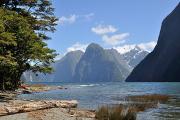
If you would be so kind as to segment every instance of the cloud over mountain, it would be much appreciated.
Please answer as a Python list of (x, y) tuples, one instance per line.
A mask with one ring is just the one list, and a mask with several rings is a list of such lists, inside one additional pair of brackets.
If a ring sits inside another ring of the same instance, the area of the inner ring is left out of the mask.
[(137, 46), (143, 50), (146, 51), (151, 52), (154, 48), (156, 46), (157, 42), (153, 41), (145, 43), (133, 44), (127, 44), (122, 46), (112, 47), (115, 49), (120, 53), (123, 54), (128, 52), (133, 49)]
[(83, 44), (76, 42), (78, 43), (73, 44), (71, 47), (67, 48), (67, 52), (80, 50), (84, 52), (85, 52), (86, 47), (87, 49), (88, 44)]
[[(116, 49), (120, 54), (124, 54), (130, 51), (136, 47), (136, 46), (145, 51), (150, 52), (153, 50), (157, 43), (156, 41), (150, 41), (150, 42), (135, 44), (127, 44), (119, 46), (112, 47), (114, 48), (112, 49)], [(86, 49), (89, 44), (83, 44), (78, 42), (76, 43), (71, 46), (67, 48), (66, 52), (68, 52), (80, 50), (84, 52), (85, 52)], [(113, 42), (117, 39), (121, 39), (119, 38), (123, 39), (120, 37), (124, 37), (127, 36), (128, 38), (128, 32), (126, 36), (126, 33), (125, 35), (121, 35), (121, 33), (119, 36), (115, 36), (115, 35), (110, 37), (108, 36), (104, 39), (110, 40), (106, 42)]]
[(116, 34), (111, 36), (105, 35), (102, 36), (102, 40), (106, 43), (112, 45), (117, 45), (121, 43), (124, 43), (126, 38), (129, 37), (130, 34), (128, 33), (123, 33), (121, 34)]
[(130, 34), (128, 33), (116, 33), (118, 32), (118, 28), (115, 27), (111, 25), (101, 25), (101, 24), (95, 27), (92, 27), (91, 30), (92, 32), (98, 35), (101, 35), (99, 36), (103, 39), (101, 40), (108, 45), (114, 46), (122, 43), (125, 43), (126, 39), (128, 38)]

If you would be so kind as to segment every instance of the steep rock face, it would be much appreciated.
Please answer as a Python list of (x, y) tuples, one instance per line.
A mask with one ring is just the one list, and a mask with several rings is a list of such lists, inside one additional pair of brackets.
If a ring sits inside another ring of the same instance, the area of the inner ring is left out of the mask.
[(79, 61), (81, 57), (84, 53), (81, 51), (72, 51), (74, 52), (70, 52), (65, 55), (61, 60), (57, 61), (56, 62), (54, 66), (55, 72), (53, 73), (54, 75), (53, 82), (71, 82), (73, 78), (71, 77), (73, 77), (76, 65)]
[(153, 52), (148, 55), (133, 71), (130, 76), (125, 81), (136, 82), (180, 82), (180, 2), (179, 4), (172, 13), (169, 14), (163, 21), (157, 45), (153, 51)]
[(113, 52), (115, 51), (108, 51), (108, 52), (98, 45), (93, 43), (87, 47), (86, 51), (80, 60), (76, 67), (75, 71), (74, 82), (103, 82), (116, 81), (120, 81), (124, 80), (129, 73), (130, 71), (129, 69), (123, 66), (123, 65), (127, 64), (124, 62), (122, 63), (118, 62), (117, 57)]
[(121, 55), (117, 50), (113, 49), (109, 49), (105, 50), (105, 51), (107, 55), (109, 60), (115, 63), (117, 68), (119, 69), (125, 79), (130, 73), (130, 70), (131, 72), (133, 68), (132, 68), (124, 58), (125, 57)]

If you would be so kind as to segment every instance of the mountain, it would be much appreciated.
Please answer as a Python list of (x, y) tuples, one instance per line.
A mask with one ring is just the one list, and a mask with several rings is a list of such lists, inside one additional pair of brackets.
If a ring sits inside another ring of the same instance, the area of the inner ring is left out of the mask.
[(78, 50), (79, 51), (75, 51), (67, 53), (64, 57), (59, 60), (55, 61), (56, 62), (51, 64), (53, 65), (50, 65), (54, 68), (54, 72), (52, 74), (48, 74), (38, 73), (37, 74), (30, 71), (24, 72), (21, 78), (21, 80), (28, 82), (70, 82), (72, 81), (72, 77), (74, 74), (74, 72), (76, 65), (79, 61), (81, 57), (84, 53), (83, 52)]
[(84, 54), (81, 58), (75, 69), (74, 82), (104, 82), (117, 81), (121, 81), (125, 79), (130, 72), (130, 69), (126, 62), (118, 59), (119, 55), (119, 54), (117, 51), (113, 50), (106, 50), (99, 46), (99, 45), (92, 43), (87, 48)]
[(177, 7), (165, 18), (163, 22), (158, 40), (158, 42), (155, 48), (152, 53), (151, 53), (137, 66), (126, 80), (126, 81), (131, 82), (180, 82), (180, 34), (180, 2)]
[(140, 47), (136, 46), (135, 47), (128, 52), (127, 52), (123, 54), (122, 55), (124, 59), (129, 65), (130, 66), (133, 68), (137, 66), (137, 65), (150, 53), (146, 51), (141, 49)]
[(130, 73), (134, 67), (135, 66), (149, 53), (145, 51), (136, 46), (137, 47), (133, 47), (123, 54), (114, 49), (104, 49), (100, 46), (96, 44), (92, 43), (87, 48), (85, 54), (81, 51), (75, 51), (67, 53), (64, 57), (52, 64), (53, 69), (54, 67), (54, 72), (51, 74), (47, 74), (47, 75), (40, 73), (36, 74), (29, 71), (24, 73), (22, 77), (20, 78), (24, 81), (31, 82), (89, 82), (110, 81), (124, 81), (126, 78)]
[(56, 61), (54, 66), (55, 66), (54, 68), (55, 70), (53, 82), (71, 82), (73, 78), (76, 65), (79, 61), (81, 57), (84, 53), (82, 51), (78, 50), (79, 51), (75, 51), (67, 53), (63, 58), (58, 61)]

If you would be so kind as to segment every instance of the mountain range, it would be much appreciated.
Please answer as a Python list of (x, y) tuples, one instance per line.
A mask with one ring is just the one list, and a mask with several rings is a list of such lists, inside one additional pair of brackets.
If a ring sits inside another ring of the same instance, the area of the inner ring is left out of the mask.
[(137, 46), (136, 46), (127, 52), (122, 54), (117, 51), (118, 50), (112, 49), (105, 49), (100, 46), (100, 45), (93, 43), (87, 47), (85, 52), (80, 51), (80, 50), (69, 52), (62, 58), (51, 65), (53, 67), (55, 72), (51, 74), (44, 75), (39, 73), (38, 76), (31, 72), (25, 72), (21, 78), (25, 80), (23, 81), (44, 82), (105, 82), (120, 81), (124, 81), (133, 69), (141, 60), (145, 58), (145, 57), (149, 52), (143, 50)]
[(105, 49), (97, 44), (93, 43), (88, 46), (85, 52), (79, 51), (75, 51), (67, 53), (63, 58), (59, 60), (52, 64), (53, 69), (54, 68), (55, 72), (47, 75), (41, 74), (37, 75), (31, 72), (25, 72), (22, 77), (25, 81), (50, 82), (109, 82), (116, 81), (139, 82), (180, 82), (180, 38), (180, 33), (179, 35), (180, 27), (180, 2), (177, 7), (163, 20), (160, 33), (157, 44), (154, 50), (150, 53), (140, 48), (140, 47), (136, 46), (127, 52), (123, 53), (114, 49)]

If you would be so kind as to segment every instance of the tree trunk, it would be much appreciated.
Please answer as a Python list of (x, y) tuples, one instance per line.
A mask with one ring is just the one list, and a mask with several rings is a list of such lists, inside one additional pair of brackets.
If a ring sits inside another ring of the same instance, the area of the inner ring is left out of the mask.
[(5, 91), (5, 81), (3, 77), (2, 82), (2, 90)]
[(3, 90), (4, 92), (5, 88), (5, 84), (4, 75), (1, 71), (0, 75), (1, 73), (1, 84), (0, 82), (1, 86), (0, 84), (0, 90)]
[(14, 74), (14, 78), (11, 79), (14, 81), (12, 81), (14, 85), (14, 90), (18, 88), (21, 83), (21, 80), (20, 79), (23, 73), (23, 71), (18, 71), (18, 72)]

